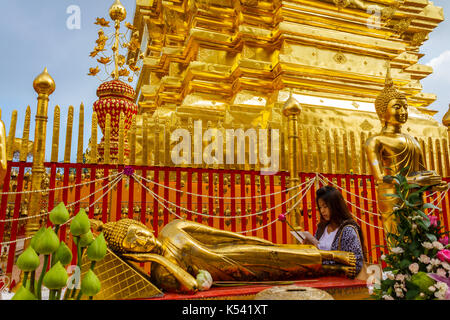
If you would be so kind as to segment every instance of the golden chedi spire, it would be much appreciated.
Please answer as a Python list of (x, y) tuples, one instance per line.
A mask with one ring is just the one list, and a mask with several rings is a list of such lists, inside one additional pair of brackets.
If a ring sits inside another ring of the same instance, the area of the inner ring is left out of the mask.
[(388, 61), (385, 83), (385, 87), (378, 96), (375, 101), (375, 108), (378, 116), (381, 120), (385, 113), (389, 102), (393, 99), (406, 99), (405, 94), (401, 92), (396, 89), (392, 78), (391, 73), (390, 63)]
[(51, 95), (55, 90), (55, 83), (53, 79), (50, 75), (47, 70), (47, 68), (45, 68), (43, 72), (36, 77), (33, 83), (33, 86), (35, 90), (38, 94)]

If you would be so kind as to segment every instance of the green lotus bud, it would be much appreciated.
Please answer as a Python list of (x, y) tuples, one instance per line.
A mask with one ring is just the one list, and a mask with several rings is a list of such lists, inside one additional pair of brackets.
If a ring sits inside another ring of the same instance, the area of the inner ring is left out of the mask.
[(16, 263), (19, 268), (20, 269), (25, 272), (28, 272), (36, 270), (39, 266), (40, 265), (40, 261), (39, 257), (35, 251), (30, 245), (18, 258)]
[(59, 238), (51, 227), (49, 227), (39, 236), (35, 244), (35, 248), (34, 248), (37, 253), (46, 255), (50, 254), (54, 252), (58, 249), (60, 242)]
[(427, 293), (432, 293), (427, 289), (431, 286), (435, 284), (435, 281), (428, 276), (425, 272), (419, 272), (413, 275), (412, 276), (410, 282), (418, 286), (421, 291)]
[(87, 249), (87, 254), (88, 258), (92, 261), (98, 261), (102, 260), (105, 256), (107, 251), (107, 245), (102, 232), (89, 246)]
[(68, 246), (62, 241), (61, 241), (59, 246), (55, 254), (55, 261), (57, 261), (61, 262), (61, 264), (65, 266), (71, 263), (72, 259), (72, 253)]
[(68, 221), (69, 217), (69, 212), (62, 201), (49, 213), (49, 218), (52, 223), (56, 225), (60, 225), (63, 224)]
[(74, 238), (74, 241), (77, 246), (79, 245), (81, 247), (86, 247), (90, 245), (94, 240), (92, 232), (89, 230), (88, 232), (80, 236), (79, 238), (77, 237)]
[(43, 285), (49, 289), (58, 290), (62, 288), (67, 285), (68, 275), (66, 270), (63, 266), (59, 260), (45, 275), (43, 279)]
[(14, 296), (10, 299), (12, 300), (38, 300), (37, 298), (30, 290), (25, 287), (21, 286), (20, 289), (18, 289)]
[(70, 230), (73, 236), (80, 236), (86, 233), (90, 230), (90, 224), (89, 219), (84, 209), (80, 209), (78, 213), (74, 218), (70, 224)]
[(32, 238), (30, 242), (30, 246), (35, 250), (36, 250), (35, 244), (38, 239), (43, 233), (46, 229), (46, 227), (41, 227), (38, 231)]
[(91, 269), (89, 269), (89, 270), (83, 279), (81, 283), (81, 290), (84, 295), (89, 296), (93, 296), (97, 294), (100, 290), (101, 289), (101, 285), (99, 279)]

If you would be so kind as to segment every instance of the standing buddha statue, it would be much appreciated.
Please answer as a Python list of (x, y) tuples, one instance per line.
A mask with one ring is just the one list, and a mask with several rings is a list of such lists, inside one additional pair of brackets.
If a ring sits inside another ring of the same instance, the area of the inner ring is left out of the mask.
[(378, 209), (382, 219), (383, 227), (386, 233), (397, 233), (397, 222), (392, 214), (395, 206), (399, 203), (400, 199), (387, 195), (396, 193), (395, 180), (391, 177), (401, 173), (410, 184), (416, 184), (422, 186), (433, 186), (434, 190), (443, 190), (448, 186), (435, 171), (427, 171), (424, 164), (424, 155), (419, 143), (415, 138), (402, 132), (402, 127), (408, 120), (408, 105), (406, 96), (395, 88), (390, 72), (390, 68), (388, 65), (385, 87), (375, 101), (375, 108), (382, 125), (381, 132), (369, 138), (365, 144), (365, 150), (375, 182), (378, 201)]

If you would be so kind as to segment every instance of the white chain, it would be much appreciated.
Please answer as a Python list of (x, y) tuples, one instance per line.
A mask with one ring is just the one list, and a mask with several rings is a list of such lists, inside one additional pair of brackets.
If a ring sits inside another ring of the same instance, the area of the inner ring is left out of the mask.
[(137, 177), (147, 182), (176, 192), (180, 192), (197, 197), (199, 197), (217, 199), (232, 200), (230, 199), (239, 200), (257, 198), (267, 197), (279, 194), (283, 192), (287, 192), (294, 189), (298, 188), (308, 183), (310, 181), (306, 181), (296, 186), (291, 187), (281, 191), (269, 194), (251, 196), (243, 197), (229, 197), (213, 196), (201, 194), (198, 194), (185, 191), (176, 189), (169, 186), (166, 186), (139, 175), (135, 174), (133, 174)]
[[(309, 189), (312, 187), (313, 183), (311, 183), (306, 191), (302, 196), (291, 208), (287, 210), (285, 214), (286, 216), (296, 208), (307, 194), (308, 194)], [(278, 218), (269, 223), (260, 227), (254, 229), (237, 232), (235, 233), (241, 233), (239, 234), (246, 233), (256, 231), (267, 227), (279, 221), (279, 218)], [(316, 178), (311, 179), (314, 181), (315, 179)]]
[[(98, 190), (103, 190), (106, 186), (112, 185), (101, 197), (85, 208), (85, 210), (87, 210), (99, 201), (106, 195), (107, 195), (110, 190), (120, 181), (122, 177), (117, 177), (117, 178), (106, 185), (101, 189)], [(4, 242), (0, 243), (0, 245), (7, 245), (21, 241), (25, 241), (30, 239), (34, 236), (30, 236), (32, 237), (29, 237), (17, 239), (13, 241)], [(68, 221), (61, 225), (61, 226), (66, 224), (70, 222), (74, 217), (73, 215)], [(49, 213), (45, 213), (45, 214), (33, 216), (34, 217), (43, 216), (41, 215), (46, 215)], [(75, 203), (72, 203), (67, 206), (70, 206), (74, 204)], [(98, 192), (99, 191), (97, 191), (90, 195), (92, 195)]]
[[(237, 219), (241, 218), (250, 217), (263, 214), (276, 209), (280, 207), (294, 199), (300, 195), (304, 189), (301, 189), (298, 193), (287, 200), (271, 208), (258, 212), (244, 215), (226, 216), (221, 216), (205, 214), (190, 210), (180, 206), (172, 202), (165, 199), (161, 196), (155, 194), (155, 196), (164, 201), (177, 208), (189, 213), (193, 214), (212, 218), (227, 219)], [(309, 183), (308, 187), (312, 185), (314, 181), (314, 178), (307, 182)]]
[(51, 189), (39, 190), (22, 191), (18, 192), (0, 192), (0, 195), (6, 195), (23, 194), (36, 193), (43, 192), (41, 193), (47, 192), (60, 190), (87, 185), (114, 177), (124, 172), (119, 172), (109, 176), (100, 178), (98, 179), (87, 182), (74, 185), (65, 186)]

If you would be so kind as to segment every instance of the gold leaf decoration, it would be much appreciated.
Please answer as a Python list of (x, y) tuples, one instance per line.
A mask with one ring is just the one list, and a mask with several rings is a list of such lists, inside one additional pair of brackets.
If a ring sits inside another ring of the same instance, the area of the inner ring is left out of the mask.
[(109, 21), (108, 21), (103, 18), (98, 18), (97, 16), (96, 21), (94, 24), (99, 25), (103, 27), (109, 27)]
[(102, 64), (108, 64), (111, 60), (111, 58), (107, 57), (108, 58), (102, 57), (96, 60), (98, 61), (98, 62)]
[(94, 68), (89, 68), (89, 72), (88, 74), (89, 76), (93, 76), (97, 75), (100, 71), (98, 67), (98, 66)]

